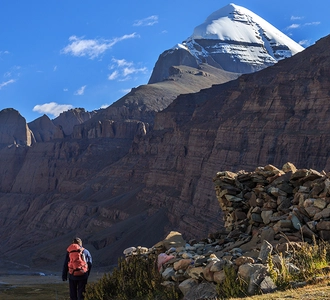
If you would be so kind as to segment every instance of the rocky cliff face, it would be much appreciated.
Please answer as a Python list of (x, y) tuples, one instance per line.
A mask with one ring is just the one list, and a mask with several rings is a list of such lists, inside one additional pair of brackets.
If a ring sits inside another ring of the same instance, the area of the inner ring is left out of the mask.
[(97, 111), (87, 112), (86, 112), (84, 108), (76, 108), (62, 113), (56, 118), (52, 121), (53, 124), (61, 129), (66, 136), (69, 136), (73, 131), (74, 126), (77, 125), (81, 124), (87, 121), (92, 118), (92, 117), (98, 113)]
[(238, 169), (253, 170), (257, 164), (273, 164), (281, 167), (286, 161), (291, 161), (297, 166), (307, 166), (318, 170), (329, 169), (330, 165), (326, 141), (329, 137), (327, 133), (327, 110), (329, 98), (329, 57), (326, 49), (330, 43), (329, 36), (300, 54), (254, 74), (242, 76), (238, 79), (192, 95), (181, 95), (168, 108), (156, 116), (154, 130), (135, 146), (134, 150), (142, 156), (150, 156), (152, 162), (149, 172), (146, 176), (146, 186), (139, 197), (156, 206), (168, 208), (172, 226), (190, 236), (199, 235), (206, 230), (215, 230), (222, 222), (217, 218), (219, 211), (213, 200), (212, 187), (212, 176), (220, 169), (236, 170)]
[(28, 146), (32, 145), (35, 141), (33, 134), (28, 127), (24, 118), (20, 115), (18, 111), (9, 108), (4, 110), (0, 111), (0, 147), (13, 146)]
[[(270, 164), (280, 167), (289, 160), (297, 166), (320, 170), (329, 168), (328, 150), (329, 129), (327, 119), (327, 109), (329, 101), (329, 55), (330, 37), (326, 37), (300, 54), (254, 74), (244, 75), (235, 80), (190, 94), (182, 94), (165, 109), (160, 108), (170, 102), (170, 96), (162, 98), (154, 91), (170, 91), (163, 84), (171, 83), (172, 91), (184, 90), (178, 78), (188, 75), (184, 82), (190, 83), (189, 88), (202, 79), (211, 82), (214, 77), (208, 73), (194, 73), (196, 69), (179, 69), (176, 77), (152, 88), (140, 87), (149, 93), (144, 106), (141, 98), (134, 99), (132, 94), (120, 100), (122, 109), (116, 104), (114, 109), (104, 110), (84, 123), (75, 127), (73, 136), (22, 147), (6, 147), (1, 149), (0, 162), (1, 167), (0, 220), (1, 251), (7, 259), (47, 268), (61, 267), (63, 250), (74, 235), (81, 235), (85, 245), (98, 258), (94, 261), (97, 266), (115, 263), (126, 247), (139, 244), (148, 246), (159, 241), (171, 230), (178, 230), (186, 237), (204, 237), (207, 233), (219, 230), (223, 225), (222, 214), (215, 195), (212, 179), (219, 170), (252, 170), (258, 165)], [(152, 113), (152, 105), (159, 109), (150, 128), (142, 125)], [(113, 111), (120, 112), (129, 117), (121, 122), (109, 117)], [(146, 119), (133, 121), (140, 113)]]
[(49, 141), (53, 139), (60, 139), (64, 138), (64, 133), (61, 127), (57, 126), (50, 120), (48, 116), (44, 115), (43, 116), (33, 121), (28, 124), (28, 128), (32, 131), (36, 142), (45, 142)]
[(229, 81), (238, 77), (237, 73), (228, 72), (203, 64), (197, 69), (185, 66), (174, 66), (170, 67), (170, 74), (167, 81), (158, 83), (139, 86), (107, 108), (88, 113), (81, 109), (76, 109), (63, 113), (52, 122), (63, 130), (65, 135), (75, 139), (88, 138), (90, 139), (95, 138), (105, 137), (125, 139), (126, 138), (133, 140), (135, 135), (143, 135), (153, 127), (155, 114), (164, 109), (180, 94), (193, 93), (212, 86), (213, 84), (217, 84)]
[[(1, 222), (0, 235), (2, 239), (1, 250), (8, 259), (34, 266), (49, 268), (61, 267), (63, 250), (73, 235), (81, 235), (87, 247), (97, 252), (98, 259), (95, 265), (105, 265), (115, 263), (123, 248), (134, 240), (138, 243), (141, 239), (147, 243), (157, 242), (163, 236), (163, 227), (169, 222), (165, 210), (153, 210), (147, 203), (136, 200), (136, 195), (144, 186), (143, 178), (148, 171), (147, 161), (141, 160), (134, 154), (123, 162), (122, 157), (128, 154), (132, 143), (148, 133), (153, 127), (155, 114), (165, 108), (180, 94), (195, 92), (219, 83), (237, 78), (237, 74), (227, 72), (205, 65), (197, 69), (181, 66), (173, 67), (169, 81), (138, 87), (108, 108), (89, 114), (82, 109), (74, 109), (62, 114), (55, 121), (44, 116), (28, 124), (13, 108), (0, 113), (5, 117), (9, 111), (14, 117), (3, 118), (1, 122), (16, 125), (0, 127), (23, 132), (27, 128), (34, 140), (33, 146), (27, 148), (28, 135), (20, 137), (23, 147), (11, 146), (16, 135), (12, 134), (10, 139), (6, 139), (7, 135), (2, 135), (3, 148), (0, 157), (0, 216)], [(19, 122), (14, 118), (21, 117)]]

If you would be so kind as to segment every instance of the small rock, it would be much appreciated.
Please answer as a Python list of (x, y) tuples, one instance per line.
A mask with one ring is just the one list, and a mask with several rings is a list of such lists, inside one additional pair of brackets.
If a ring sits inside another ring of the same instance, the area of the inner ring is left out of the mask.
[(264, 240), (262, 244), (258, 258), (259, 259), (260, 259), (263, 264), (267, 263), (269, 255), (271, 254), (273, 250), (273, 246), (266, 240)]
[(198, 285), (198, 280), (191, 278), (189, 278), (181, 282), (178, 286), (181, 292), (185, 295), (194, 287)]
[(262, 282), (260, 284), (260, 288), (263, 294), (264, 293), (272, 293), (276, 291), (277, 290), (277, 286), (276, 285), (270, 276), (266, 276)]

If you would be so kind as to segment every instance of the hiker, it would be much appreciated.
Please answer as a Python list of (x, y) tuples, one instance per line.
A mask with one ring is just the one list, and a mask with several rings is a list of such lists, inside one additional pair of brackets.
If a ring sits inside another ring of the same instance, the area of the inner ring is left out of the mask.
[(82, 240), (78, 237), (73, 239), (72, 244), (68, 247), (63, 267), (62, 276), (62, 280), (66, 281), (68, 277), (68, 271), (69, 273), (69, 278), (70, 300), (84, 300), (84, 295), (85, 289), (92, 265), (92, 258), (90, 252), (82, 247)]

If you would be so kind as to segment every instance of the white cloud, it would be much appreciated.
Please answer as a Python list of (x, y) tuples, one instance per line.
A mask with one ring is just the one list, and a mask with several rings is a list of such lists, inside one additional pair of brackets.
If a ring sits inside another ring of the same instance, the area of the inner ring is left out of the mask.
[(298, 24), (292, 24), (285, 29), (295, 29), (300, 27), (302, 25)]
[(13, 76), (17, 77), (20, 76), (19, 70), (22, 68), (19, 66), (14, 66), (10, 68), (10, 71), (5, 72), (3, 76), (6, 78), (11, 77), (15, 77)]
[(321, 24), (321, 22), (317, 21), (318, 22), (313, 22), (305, 23), (304, 26), (313, 26)]
[(6, 51), (0, 51), (0, 56), (4, 55), (9, 54), (9, 51), (5, 50)]
[(123, 76), (126, 77), (131, 74), (140, 73), (146, 73), (147, 69), (146, 67), (141, 68), (129, 67), (125, 67), (123, 70)]
[(297, 23), (292, 24), (286, 28), (287, 30), (301, 28), (299, 27), (310, 26), (316, 26), (322, 23), (320, 22), (316, 21), (318, 22), (309, 22), (301, 24), (297, 24)]
[(11, 79), (5, 82), (0, 83), (0, 90), (4, 87), (15, 82), (17, 80)]
[(54, 72), (57, 71), (57, 66), (54, 66), (53, 70)]
[(310, 45), (310, 41), (308, 40), (303, 40), (299, 41), (299, 44), (303, 46), (309, 46)]
[(64, 93), (65, 92), (68, 92), (68, 88), (63, 88)]
[(107, 108), (109, 105), (110, 104), (103, 104), (103, 106), (102, 104), (100, 108), (103, 109)]
[(115, 80), (119, 75), (118, 71), (117, 70), (113, 72), (108, 76), (108, 80)]
[(291, 20), (300, 20), (304, 18), (305, 17), (297, 16), (291, 16)]
[(70, 43), (60, 51), (63, 54), (68, 54), (79, 57), (87, 56), (91, 59), (97, 58), (115, 45), (117, 43), (124, 40), (138, 37), (137, 33), (133, 33), (128, 35), (124, 35), (121, 37), (114, 38), (113, 40), (97, 39), (84, 39), (83, 37), (71, 36), (69, 39)]
[(118, 67), (131, 66), (134, 64), (131, 62), (129, 62), (124, 59), (117, 59), (113, 58), (112, 60)]
[(125, 59), (117, 59), (113, 58), (112, 60), (113, 64), (109, 66), (110, 71), (111, 70), (116, 69), (109, 76), (108, 74), (108, 79), (111, 80), (117, 79), (120, 81), (130, 80), (130, 75), (133, 74), (144, 73), (144, 74), (148, 71), (146, 67), (139, 68), (135, 67), (133, 62), (126, 61)]
[(56, 117), (61, 113), (68, 110), (73, 108), (73, 106), (68, 104), (59, 104), (55, 102), (49, 102), (51, 103), (47, 103), (40, 105), (38, 105), (34, 106), (33, 111), (43, 114), (49, 114), (54, 116), (55, 117)]
[(86, 86), (87, 85), (85, 85), (81, 87), (76, 91), (75, 91), (74, 95), (78, 95), (79, 96), (84, 95), (85, 90)]
[(146, 18), (140, 20), (136, 20), (133, 24), (133, 26), (152, 26), (157, 23), (158, 23), (158, 16), (154, 15), (150, 16)]

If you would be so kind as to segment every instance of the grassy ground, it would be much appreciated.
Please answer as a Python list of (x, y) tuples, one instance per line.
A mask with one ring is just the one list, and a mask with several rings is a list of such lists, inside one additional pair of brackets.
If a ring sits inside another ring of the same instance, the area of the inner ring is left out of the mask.
[[(69, 300), (69, 289), (68, 282), (63, 282), (60, 276), (6, 276), (4, 277), (0, 275), (0, 300), (22, 300), (26, 299), (33, 300)], [(284, 292), (277, 292), (272, 294), (268, 294), (242, 298), (233, 298), (230, 300), (267, 300), (271, 299), (278, 300), (321, 300), (330, 299), (330, 284), (329, 277), (319, 283), (301, 288), (292, 289)], [(102, 276), (104, 274), (95, 272), (88, 282), (93, 282), (99, 280)]]
[[(45, 276), (5, 275), (0, 275), (0, 300), (21, 300), (25, 299), (34, 300), (69, 300), (69, 285), (68, 281), (64, 282), (61, 279), (60, 275), (54, 276)], [(91, 276), (89, 282), (96, 281), (102, 277), (103, 273), (94, 272)]]
[[(295, 289), (289, 290), (282, 292), (277, 292), (273, 294), (268, 294), (249, 297), (243, 298), (246, 300), (270, 300), (268, 299), (277, 300), (290, 300), (294, 299), (305, 300), (321, 300), (330, 299), (330, 286), (326, 282), (321, 284), (313, 285)], [(233, 298), (230, 300), (242, 300), (242, 298)]]
[[(0, 285), (0, 299), (13, 300), (21, 300), (25, 299), (34, 300), (69, 300), (68, 290), (68, 282), (63, 283), (43, 284), (34, 284), (4, 285)], [(276, 293), (243, 298), (233, 298), (230, 300), (270, 300), (268, 299), (277, 300), (321, 300), (330, 299), (330, 286), (326, 283), (321, 283), (323, 284), (314, 285)]]
[(59, 284), (53, 284), (45, 285), (47, 284), (25, 285), (16, 286), (10, 285), (0, 285), (0, 299), (13, 300), (29, 299), (32, 300), (46, 300), (44, 299), (50, 300), (54, 299), (55, 300), (69, 300), (69, 292), (68, 283), (63, 283)]

